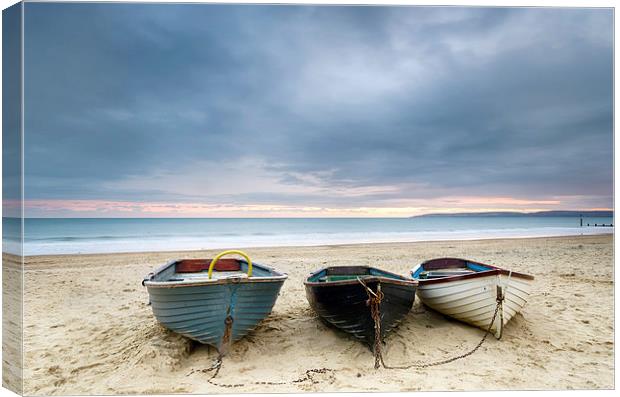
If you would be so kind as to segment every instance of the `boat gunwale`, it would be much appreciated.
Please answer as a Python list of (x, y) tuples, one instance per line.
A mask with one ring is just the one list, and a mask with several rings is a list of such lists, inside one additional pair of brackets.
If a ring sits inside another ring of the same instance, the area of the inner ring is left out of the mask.
[(408, 278), (395, 273), (370, 266), (358, 265), (354, 266), (330, 266), (319, 269), (309, 274), (305, 279), (303, 283), (305, 286), (312, 287), (323, 287), (349, 285), (359, 285), (359, 281), (357, 279), (349, 280), (325, 281), (321, 282), (317, 281), (307, 281), (312, 277), (321, 272), (333, 268), (353, 267), (370, 269), (379, 270), (384, 273), (398, 277), (398, 279), (393, 279), (388, 277), (372, 275), (363, 278), (364, 282), (374, 282), (389, 283), (402, 286), (417, 287), (419, 283), (418, 279)]
[(146, 275), (142, 282), (142, 286), (157, 288), (175, 288), (193, 286), (206, 286), (215, 285), (238, 284), (244, 284), (278, 282), (282, 282), (288, 278), (288, 274), (277, 271), (274, 267), (253, 262), (253, 266), (270, 272), (274, 274), (273, 276), (259, 277), (239, 277), (231, 276), (224, 278), (198, 279), (191, 279), (175, 281), (154, 281), (153, 278), (170, 267), (184, 259), (176, 259), (170, 261), (154, 270)]
[[(527, 274), (511, 271), (495, 266), (479, 262), (461, 258), (447, 257), (440, 258), (436, 258), (428, 260), (416, 266), (410, 270), (410, 277), (415, 280), (418, 280), (420, 286), (431, 284), (435, 284), (461, 280), (472, 279), (497, 275), (504, 275), (529, 280), (535, 280), (534, 276)], [(424, 265), (432, 261), (441, 260), (445, 260), (447, 259), (457, 260), (475, 264), (490, 268), (490, 270), (481, 271), (463, 275), (456, 275), (430, 279), (421, 279), (412, 277), (421, 266), (424, 270)]]

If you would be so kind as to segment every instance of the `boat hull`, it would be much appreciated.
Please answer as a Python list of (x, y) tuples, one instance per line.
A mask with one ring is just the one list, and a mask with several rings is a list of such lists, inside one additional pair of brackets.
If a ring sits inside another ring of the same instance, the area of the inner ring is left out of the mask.
[(167, 328), (196, 341), (214, 346), (221, 352), (226, 350), (225, 343), (239, 340), (258, 325), (258, 323), (270, 314), (284, 280), (272, 281), (274, 282), (242, 283), (234, 283), (177, 287), (173, 288), (147, 287), (153, 312), (158, 321)]
[[(246, 254), (240, 251), (226, 251), (211, 259), (187, 259), (171, 261), (145, 277), (142, 284), (148, 289), (149, 301), (156, 319), (166, 328), (196, 341), (216, 347), (222, 355), (226, 353), (232, 343), (240, 339), (252, 330), (266, 317), (270, 314), (287, 275), (267, 266), (256, 263), (252, 264)], [(247, 260), (226, 259), (219, 261), (222, 255), (237, 254), (244, 256)]]
[[(323, 321), (334, 327), (352, 335), (356, 338), (365, 342), (372, 348), (375, 338), (375, 328), (367, 291), (363, 285), (357, 281), (349, 282), (328, 284), (312, 283), (305, 283), (306, 295), (310, 305)], [(381, 322), (381, 340), (391, 330), (398, 325), (410, 310), (414, 302), (417, 283), (395, 282), (389, 279), (377, 278), (363, 279), (367, 287), (376, 292), (379, 286), (384, 296), (380, 304)]]
[(530, 294), (532, 280), (504, 274), (500, 272), (489, 272), (490, 274), (479, 273), (474, 277), (451, 280), (449, 278), (444, 281), (434, 280), (427, 282), (420, 280), (417, 292), (420, 299), (425, 305), (441, 313), (474, 326), (487, 330), (492, 319), (497, 305), (498, 294), (503, 295), (500, 308), (491, 328), (491, 332), (499, 339), (502, 334), (504, 326), (523, 308)]

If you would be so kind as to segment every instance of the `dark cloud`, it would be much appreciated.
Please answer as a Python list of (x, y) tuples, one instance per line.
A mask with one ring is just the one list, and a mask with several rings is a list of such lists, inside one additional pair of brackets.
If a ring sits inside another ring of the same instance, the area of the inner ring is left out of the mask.
[[(361, 7), (105, 4), (57, 4), (27, 3), (26, 8), (26, 198), (44, 199), (219, 200), (241, 204), (264, 202), (330, 206), (357, 205), (386, 205), (400, 200), (479, 195), (535, 198), (582, 197), (577, 203), (598, 207), (612, 207), (612, 76), (613, 13), (611, 9)], [(223, 168), (242, 162), (265, 181), (251, 186), (214, 189), (213, 185), (240, 180), (252, 185), (243, 168), (228, 172)]]
[(3, 179), (2, 194), (4, 202), (3, 209), (4, 216), (18, 217), (22, 215), (10, 209), (7, 203), (10, 200), (15, 201), (21, 198), (21, 148), (20, 124), (21, 92), (20, 42), (19, 38), (22, 27), (20, 18), (21, 12), (20, 5), (15, 5), (3, 11), (3, 37), (2, 52), (3, 86), (2, 94), (3, 98), (2, 108), (3, 112), (2, 123), (2, 160), (3, 168), (2, 175)]

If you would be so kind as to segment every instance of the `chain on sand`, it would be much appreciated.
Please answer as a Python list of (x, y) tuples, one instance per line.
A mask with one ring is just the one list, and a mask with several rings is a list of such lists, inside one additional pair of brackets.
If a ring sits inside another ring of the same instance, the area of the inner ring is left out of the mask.
[(215, 381), (216, 376), (218, 375), (222, 365), (222, 358), (224, 353), (228, 351), (231, 340), (233, 319), (230, 315), (226, 317), (225, 328), (222, 346), (222, 349), (213, 365), (209, 368), (201, 370), (201, 372), (207, 372), (214, 371), (210, 378), (206, 381), (209, 383), (219, 387), (230, 388), (242, 387), (249, 384), (256, 385), (278, 385), (295, 384), (310, 381), (315, 384), (320, 382), (314, 379), (314, 374), (323, 374), (334, 371), (332, 369), (324, 368), (306, 370), (303, 375), (296, 379), (287, 382), (285, 381), (276, 382), (272, 381), (257, 381), (246, 383), (223, 383)]
[[(482, 345), (490, 333), (498, 313), (502, 305), (503, 298), (498, 295), (497, 304), (492, 319), (483, 337), (474, 348), (460, 355), (436, 362), (424, 363), (414, 363), (409, 365), (397, 366), (389, 366), (384, 361), (381, 349), (381, 320), (380, 305), (384, 297), (379, 283), (375, 292), (365, 284), (359, 277), (358, 280), (365, 288), (369, 299), (367, 303), (370, 306), (371, 316), (374, 322), (375, 334), (374, 342), (375, 370), (381, 366), (387, 369), (400, 369), (423, 368), (447, 364), (474, 354)], [(320, 382), (313, 377), (317, 374), (327, 374), (335, 370), (327, 368), (309, 369), (296, 379), (288, 381), (257, 381), (246, 383), (222, 383), (215, 380), (222, 366), (222, 355), (220, 354), (214, 364), (209, 368), (201, 370), (201, 372), (207, 372), (214, 371), (207, 382), (216, 386), (227, 388), (232, 388), (243, 387), (247, 385), (279, 385), (296, 384), (311, 381), (314, 385)]]
[(498, 296), (495, 310), (490, 323), (483, 337), (473, 349), (460, 355), (436, 362), (424, 363), (416, 363), (400, 366), (389, 366), (384, 361), (381, 349), (381, 320), (380, 305), (384, 296), (380, 289), (380, 284), (378, 284), (376, 292), (367, 286), (359, 277), (358, 280), (365, 288), (369, 299), (368, 302), (371, 310), (371, 314), (375, 327), (375, 336), (373, 349), (375, 358), (375, 370), (381, 366), (387, 369), (401, 369), (424, 368), (446, 364), (450, 363), (469, 356), (475, 353), (482, 345), (491, 331), (499, 310), (502, 305), (503, 297)]
[(209, 372), (214, 370), (214, 372), (207, 381), (207, 382), (216, 386), (227, 388), (232, 388), (243, 387), (247, 385), (282, 385), (304, 383), (302, 382), (310, 381), (314, 384), (319, 384), (318, 380), (314, 379), (314, 374), (325, 374), (333, 371), (332, 369), (326, 368), (310, 369), (305, 371), (303, 375), (296, 379), (288, 381), (281, 381), (277, 382), (271, 381), (257, 381), (245, 383), (225, 383), (217, 382), (214, 378), (218, 375), (222, 365), (222, 357), (220, 354), (212, 367), (207, 369), (202, 370), (202, 372)]

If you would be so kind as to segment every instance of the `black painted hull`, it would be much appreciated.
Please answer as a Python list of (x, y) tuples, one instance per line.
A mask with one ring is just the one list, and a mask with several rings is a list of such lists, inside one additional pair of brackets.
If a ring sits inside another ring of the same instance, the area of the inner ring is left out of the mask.
[[(306, 296), (311, 306), (315, 311), (325, 322), (366, 342), (371, 348), (374, 344), (375, 334), (374, 322), (372, 318), (366, 289), (358, 281), (347, 283), (325, 283), (317, 285), (317, 283), (306, 283)], [(373, 277), (364, 280), (365, 284), (375, 292), (379, 283), (384, 296), (380, 305), (381, 321), (381, 339), (397, 325), (411, 309), (415, 299), (416, 283), (409, 283), (395, 282), (389, 279), (381, 277)]]

